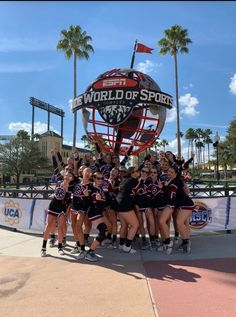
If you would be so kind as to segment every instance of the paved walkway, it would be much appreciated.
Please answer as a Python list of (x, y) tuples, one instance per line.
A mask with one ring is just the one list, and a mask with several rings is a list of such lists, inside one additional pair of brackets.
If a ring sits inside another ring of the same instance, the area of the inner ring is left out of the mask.
[(48, 248), (48, 257), (40, 258), (39, 254), (41, 247), (42, 235), (27, 234), (0, 229), (0, 315), (6, 317), (36, 317), (40, 316), (69, 317), (96, 317), (100, 316), (111, 317), (190, 317), (203, 317), (207, 316), (222, 317), (236, 317), (235, 297), (236, 277), (236, 233), (228, 234), (223, 233), (205, 234), (192, 237), (192, 253), (188, 255), (180, 254), (176, 251), (171, 255), (166, 255), (160, 252), (148, 251), (139, 251), (134, 255), (121, 253), (117, 250), (103, 249), (98, 249), (99, 263), (90, 263), (84, 260), (78, 262), (75, 256), (69, 253), (74, 243), (70, 240), (66, 249), (67, 255), (61, 257), (57, 253), (57, 248)]

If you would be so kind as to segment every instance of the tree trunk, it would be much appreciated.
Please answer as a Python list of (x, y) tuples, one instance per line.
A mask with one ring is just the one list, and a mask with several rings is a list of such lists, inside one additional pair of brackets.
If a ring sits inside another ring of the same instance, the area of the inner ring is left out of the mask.
[(205, 144), (203, 147), (203, 167), (205, 170)]
[(210, 145), (208, 142), (208, 159), (209, 171), (210, 169)]
[(190, 148), (191, 140), (189, 138), (188, 145), (188, 152), (187, 157), (189, 160), (190, 156)]
[(16, 189), (19, 189), (20, 188), (19, 183), (20, 185), (20, 174), (17, 174), (16, 177)]
[(178, 156), (181, 160), (181, 144), (180, 131), (180, 127), (179, 110), (179, 102), (178, 85), (178, 75), (177, 58), (177, 51), (174, 56), (175, 73), (175, 77), (176, 95), (176, 102), (177, 120), (177, 150)]
[[(75, 111), (74, 114), (74, 123), (73, 140), (73, 147), (76, 147), (76, 138), (77, 122), (77, 111)], [(77, 83), (76, 79), (77, 75), (76, 70), (76, 55), (74, 51), (74, 99), (75, 99), (77, 94), (76, 87)]]

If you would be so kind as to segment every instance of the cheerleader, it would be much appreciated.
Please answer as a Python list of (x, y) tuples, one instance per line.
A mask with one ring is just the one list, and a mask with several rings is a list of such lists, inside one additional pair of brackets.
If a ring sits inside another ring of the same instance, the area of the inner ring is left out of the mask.
[(102, 185), (105, 194), (108, 207), (105, 211), (104, 214), (105, 218), (107, 218), (111, 226), (110, 232), (107, 233), (106, 238), (103, 242), (103, 243), (108, 244), (109, 249), (110, 248), (116, 248), (117, 230), (117, 214), (115, 210), (116, 210), (116, 195), (118, 194), (120, 183), (119, 175), (119, 171), (117, 168), (113, 168), (110, 173), (110, 176), (108, 180), (106, 179), (103, 180)]
[[(167, 151), (166, 154), (166, 156), (169, 161), (170, 166), (173, 167), (173, 166), (177, 168), (178, 174), (178, 176), (181, 176), (182, 171), (183, 171), (189, 168), (190, 163), (193, 161), (195, 154), (192, 150), (190, 159), (186, 161), (178, 159), (176, 157), (171, 151)], [(174, 243), (177, 244), (179, 243), (179, 234), (177, 224), (177, 219), (178, 211), (179, 210), (175, 209), (172, 215), (173, 222), (175, 233), (174, 239)]]
[(102, 174), (100, 172), (96, 172), (93, 176), (94, 181), (91, 190), (90, 194), (91, 202), (90, 206), (88, 210), (88, 218), (91, 222), (92, 223), (92, 227), (96, 228), (99, 232), (97, 236), (93, 241), (91, 245), (89, 250), (87, 251), (85, 255), (85, 259), (91, 262), (96, 262), (98, 259), (95, 253), (96, 248), (98, 247), (101, 242), (105, 239), (107, 227), (105, 217), (104, 219), (103, 213), (107, 204), (105, 194), (102, 188), (102, 184), (103, 178)]
[(75, 222), (72, 222), (76, 228), (74, 232), (75, 239), (77, 244), (74, 250), (70, 252), (74, 254), (80, 252), (77, 259), (83, 259), (85, 256), (85, 242), (83, 230), (83, 225), (87, 212), (90, 202), (89, 196), (91, 189), (92, 185), (90, 180), (92, 173), (91, 168), (85, 168), (83, 171), (83, 176), (80, 182), (76, 183), (73, 190), (73, 195), (70, 212), (71, 212), (71, 220)]
[(55, 231), (56, 223), (58, 223), (58, 252), (60, 255), (64, 255), (64, 251), (62, 245), (64, 233), (64, 229), (66, 225), (66, 213), (69, 203), (71, 194), (68, 190), (70, 181), (72, 181), (73, 177), (72, 173), (67, 172), (64, 176), (64, 180), (62, 182), (58, 182), (55, 191), (53, 198), (49, 205), (47, 212), (47, 221), (44, 232), (43, 237), (43, 242), (41, 252), (41, 256), (44, 257), (46, 256), (46, 247), (48, 238), (50, 233)]
[(133, 189), (137, 186), (138, 182), (139, 173), (136, 167), (129, 167), (127, 171), (127, 176), (120, 185), (120, 190), (116, 198), (117, 204), (117, 210), (121, 225), (120, 230), (120, 240), (119, 249), (127, 253), (133, 254), (137, 252), (131, 246), (133, 240), (138, 229), (139, 223), (134, 210), (134, 194)]
[(155, 238), (156, 246), (160, 248), (161, 242), (160, 244), (161, 241), (159, 237), (159, 233), (161, 234), (161, 238), (163, 236), (161, 233), (159, 221), (160, 215), (166, 204), (165, 194), (163, 190), (163, 182), (160, 181), (158, 175), (157, 169), (153, 167), (150, 171), (151, 182), (148, 186), (147, 191), (150, 197), (150, 204), (153, 211), (154, 218), (155, 224)]
[[(141, 171), (141, 176), (138, 184), (133, 190), (135, 197), (135, 207), (136, 213), (139, 223), (139, 231), (141, 235), (142, 239), (142, 250), (151, 249), (149, 248), (154, 247), (155, 243), (155, 222), (153, 213), (151, 207), (150, 196), (147, 190), (148, 186), (152, 183), (150, 176), (149, 178), (149, 171), (150, 170), (145, 167), (143, 167)], [(145, 215), (148, 230), (151, 244), (151, 247), (150, 244), (146, 238), (144, 224), (144, 217)]]
[(104, 158), (99, 158), (98, 161), (100, 169), (100, 171), (103, 175), (104, 177), (108, 179), (110, 175), (111, 169), (112, 171), (111, 155), (107, 154)]
[(189, 232), (187, 223), (189, 220), (191, 213), (194, 208), (194, 204), (191, 198), (185, 193), (184, 188), (184, 184), (178, 175), (178, 168), (175, 166), (169, 168), (168, 173), (169, 181), (165, 185), (166, 197), (168, 201), (167, 205), (163, 211), (160, 217), (160, 226), (163, 233), (164, 243), (164, 248), (167, 254), (171, 254), (173, 246), (173, 241), (170, 241), (170, 232), (168, 222), (175, 208), (179, 209), (177, 217), (177, 226), (183, 241), (182, 244), (184, 253), (190, 253), (190, 243), (189, 238), (190, 232)]

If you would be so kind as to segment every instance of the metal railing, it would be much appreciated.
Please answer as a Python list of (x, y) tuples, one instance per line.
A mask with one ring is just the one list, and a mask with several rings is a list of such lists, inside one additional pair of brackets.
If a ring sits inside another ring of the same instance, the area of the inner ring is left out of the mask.
[(15, 185), (17, 184), (1, 184), (0, 187), (0, 197), (22, 198), (29, 198), (46, 199), (50, 199), (52, 196), (54, 192), (55, 187), (55, 183), (47, 183), (44, 182), (40, 183), (27, 183), (29, 184), (24, 183), (18, 184), (18, 186)]
[[(16, 184), (5, 184), (0, 187), (0, 197), (23, 198), (51, 199), (53, 195), (55, 187), (55, 183), (46, 183), (36, 184), (19, 184), (19, 188), (16, 188)], [(224, 197), (236, 197), (236, 183), (232, 184), (227, 182), (224, 182), (218, 185), (215, 181), (205, 182), (195, 182), (193, 181), (187, 185), (190, 187), (190, 197), (195, 198), (201, 198)]]
[(212, 197), (223, 197), (236, 196), (236, 185), (227, 185), (229, 184), (223, 185), (212, 185), (214, 184), (202, 185), (193, 184), (189, 186), (190, 188), (190, 197), (194, 198), (197, 197), (201, 198)]

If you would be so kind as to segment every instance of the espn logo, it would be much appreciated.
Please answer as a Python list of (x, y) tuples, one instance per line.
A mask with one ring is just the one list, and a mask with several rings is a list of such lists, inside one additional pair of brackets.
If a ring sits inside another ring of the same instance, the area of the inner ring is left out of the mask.
[(103, 80), (103, 87), (118, 86), (126, 86), (126, 79), (124, 78), (113, 78), (115, 79), (111, 79)]

